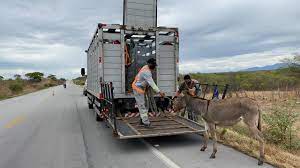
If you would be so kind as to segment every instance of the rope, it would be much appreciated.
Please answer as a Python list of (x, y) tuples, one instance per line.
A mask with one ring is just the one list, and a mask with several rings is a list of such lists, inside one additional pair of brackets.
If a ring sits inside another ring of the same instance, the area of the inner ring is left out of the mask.
[(175, 101), (174, 100), (166, 96), (163, 98), (166, 98), (171, 102)]
[(157, 109), (156, 103), (154, 97), (154, 92), (152, 88), (148, 87), (146, 90), (146, 94), (145, 94), (147, 101), (147, 105), (150, 105), (147, 107), (150, 107), (151, 111), (154, 112), (158, 112), (158, 107)]

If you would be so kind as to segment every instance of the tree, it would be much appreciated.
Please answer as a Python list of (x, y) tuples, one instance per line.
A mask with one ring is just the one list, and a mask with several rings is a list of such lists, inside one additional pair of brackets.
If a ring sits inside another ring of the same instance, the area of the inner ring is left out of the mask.
[(56, 75), (51, 74), (46, 78), (53, 80), (57, 80)]
[(16, 80), (21, 80), (21, 75), (17, 74), (15, 74), (14, 77)]
[(282, 62), (287, 64), (290, 71), (293, 72), (300, 72), (300, 53), (294, 53), (294, 56), (291, 58), (286, 58), (282, 60)]
[(31, 72), (33, 73), (28, 73), (24, 75), (30, 79), (30, 80), (37, 81), (37, 82), (41, 81), (44, 75), (43, 73), (39, 72)]
[(66, 81), (66, 79), (64, 78), (60, 78), (61, 81)]
[(300, 68), (300, 53), (295, 53), (293, 58), (292, 59), (292, 66), (294, 66)]
[(5, 79), (4, 78), (3, 76), (0, 76), (0, 81)]

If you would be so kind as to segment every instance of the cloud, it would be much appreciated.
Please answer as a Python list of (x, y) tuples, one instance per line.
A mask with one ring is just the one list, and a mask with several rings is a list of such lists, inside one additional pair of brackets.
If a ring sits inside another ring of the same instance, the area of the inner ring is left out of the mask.
[[(300, 15), (300, 7), (299, 2), (293, 0), (283, 1), (271, 1), (265, 0), (261, 2), (247, 1), (207, 1), (193, 1), (189, 3), (182, 1), (176, 3), (174, 7), (164, 11), (161, 21), (170, 25), (175, 25), (179, 27), (181, 31), (181, 56), (190, 60), (194, 60), (200, 57), (205, 58), (231, 56), (256, 52), (262, 52), (283, 47), (299, 47), (300, 28), (300, 24), (297, 20)], [(181, 12), (176, 12), (179, 8)]]
[[(293, 52), (299, 51), (300, 45), (300, 3), (296, 0), (266, 0), (260, 1), (220, 0), (216, 1), (204, 0), (175, 1), (171, 0), (160, 0), (158, 4), (158, 25), (173, 27), (179, 27), (180, 33), (180, 44), (181, 72), (187, 71), (187, 67), (192, 66), (193, 71), (209, 72), (232, 71), (247, 67), (277, 63), (280, 60), (272, 57), (280, 58), (284, 56), (288, 56)], [(107, 1), (101, 0), (89, 0), (85, 1), (73, 0), (64, 0), (24, 1), (12, 0), (1, 3), (0, 10), (0, 74), (11, 74), (15, 72), (36, 70), (54, 73), (71, 78), (79, 75), (75, 71), (81, 67), (86, 66), (86, 55), (83, 51), (87, 48), (98, 22), (122, 24), (122, 0)], [(229, 66), (215, 66), (216, 62), (225, 64)], [(233, 60), (239, 63), (229, 63)]]
[[(221, 59), (219, 58), (206, 58), (200, 59), (196, 61), (184, 61), (184, 63), (180, 64), (181, 73), (199, 72), (203, 73), (222, 72), (230, 72), (243, 70), (249, 68), (256, 66), (259, 67), (275, 64), (281, 62), (284, 58), (288, 58), (292, 57), (294, 52), (299, 52), (300, 48), (296, 49), (292, 48), (282, 48), (278, 49), (266, 52), (255, 53), (239, 55), (229, 57), (225, 57)], [(292, 54), (287, 54), (287, 53), (291, 53)]]

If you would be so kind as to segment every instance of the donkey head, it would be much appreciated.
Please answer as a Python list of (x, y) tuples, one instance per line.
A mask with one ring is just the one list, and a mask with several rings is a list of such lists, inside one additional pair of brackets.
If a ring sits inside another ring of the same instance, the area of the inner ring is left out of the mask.
[(178, 112), (184, 108), (186, 107), (190, 97), (191, 97), (188, 91), (183, 91), (181, 95), (174, 99), (173, 104), (173, 108), (174, 112)]
[(181, 110), (186, 107), (186, 103), (185, 98), (184, 96), (179, 96), (173, 100), (173, 108), (174, 112), (179, 112)]

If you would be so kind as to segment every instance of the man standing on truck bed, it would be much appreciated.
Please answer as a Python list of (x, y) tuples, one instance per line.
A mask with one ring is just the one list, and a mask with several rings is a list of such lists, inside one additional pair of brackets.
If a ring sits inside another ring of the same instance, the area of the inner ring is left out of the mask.
[(156, 63), (156, 59), (152, 58), (151, 58), (147, 61), (147, 65), (143, 66), (136, 76), (134, 81), (132, 84), (133, 91), (134, 95), (139, 111), (141, 119), (141, 124), (142, 124), (146, 127), (150, 127), (150, 122), (148, 116), (148, 109), (146, 108), (145, 101), (145, 92), (146, 88), (150, 86), (154, 91), (155, 92), (160, 94), (160, 96), (164, 97), (165, 95), (157, 86), (154, 81), (152, 77), (152, 71), (154, 71), (157, 65)]

